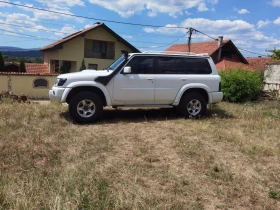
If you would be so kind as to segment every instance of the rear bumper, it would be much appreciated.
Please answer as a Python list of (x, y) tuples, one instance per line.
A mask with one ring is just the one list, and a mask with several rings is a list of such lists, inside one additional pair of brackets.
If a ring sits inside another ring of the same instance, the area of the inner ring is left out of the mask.
[(58, 102), (62, 102), (62, 96), (65, 90), (65, 88), (52, 87), (52, 88), (53, 89), (49, 90), (49, 96), (50, 100), (56, 101)]
[(217, 103), (222, 101), (223, 97), (223, 92), (212, 92), (212, 103)]

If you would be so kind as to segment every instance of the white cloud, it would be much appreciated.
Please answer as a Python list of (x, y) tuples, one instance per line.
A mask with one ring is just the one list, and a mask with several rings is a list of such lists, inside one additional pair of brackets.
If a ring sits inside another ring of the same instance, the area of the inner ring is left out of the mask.
[[(193, 27), (204, 32), (205, 33), (213, 37), (217, 37), (223, 35), (225, 39), (232, 39), (234, 43), (235, 43), (239, 46), (249, 48), (253, 47), (261, 49), (270, 49), (277, 46), (280, 47), (280, 40), (276, 38), (272, 37), (265, 36), (262, 32), (256, 29), (254, 25), (242, 20), (212, 20), (201, 18), (197, 18), (195, 19), (187, 19), (180, 25), (186, 27)], [(202, 38), (202, 40), (208, 38), (203, 35), (195, 34), (196, 38)]]
[(202, 4), (199, 4), (198, 8), (197, 8), (199, 12), (207, 11), (210, 9), (207, 8), (205, 3), (200, 3)]
[(148, 16), (153, 17), (157, 16), (157, 13), (150, 11), (152, 12), (148, 12)]
[(57, 8), (57, 9), (62, 7), (66, 8), (64, 7), (82, 6), (85, 6), (83, 1), (79, 0), (53, 0), (49, 1), (43, 0), (35, 0), (38, 2), (51, 8)]
[[(11, 5), (6, 3), (0, 2), (0, 7), (11, 7)], [(5, 2), (11, 2), (9, 0), (5, 0)]]
[[(266, 36), (252, 24), (249, 23), (243, 20), (213, 20), (202, 18), (188, 18), (179, 25), (178, 26), (186, 28), (192, 27), (203, 32), (211, 37), (218, 38), (218, 36), (224, 36), (224, 39), (232, 39), (234, 43), (238, 46), (242, 48), (253, 49), (251, 48), (258, 49), (263, 52), (267, 49), (271, 49), (274, 47), (280, 47), (280, 40), (272, 36)], [(186, 29), (175, 29), (161, 28), (157, 29), (151, 28), (144, 28), (145, 33), (156, 33), (165, 34), (174, 32), (175, 33), (186, 33)], [(210, 41), (209, 37), (199, 33), (195, 33), (192, 37), (196, 42), (203, 41)], [(280, 24), (280, 18), (276, 22)], [(176, 25), (170, 24), (168, 25), (176, 26)]]
[(29, 16), (25, 14), (19, 13), (14, 13), (10, 14), (6, 14), (5, 18), (6, 18), (5, 22), (9, 24), (18, 24), (20, 25), (25, 24), (31, 26), (35, 26), (35, 23), (36, 19)]
[(132, 39), (134, 37), (130, 35), (122, 35), (123, 38), (128, 39)]
[[(175, 24), (168, 24), (165, 26), (170, 28), (156, 28), (158, 29), (150, 28), (144, 28), (143, 30), (147, 33), (156, 33), (169, 34), (173, 34), (177, 33), (180, 29), (176, 28), (177, 27), (179, 26)], [(175, 28), (173, 28), (174, 26)]]
[(280, 25), (280, 17), (277, 18), (277, 19), (273, 21), (274, 24), (279, 25)]
[(167, 14), (172, 17), (176, 17), (179, 15), (183, 15), (185, 11), (192, 8), (196, 8), (200, 12), (209, 10), (206, 5), (213, 5), (218, 3), (218, 0), (152, 0), (154, 1), (148, 0), (141, 0), (143, 1), (135, 0), (113, 0), (115, 1), (109, 0), (89, 0), (90, 3), (98, 5), (110, 10), (117, 12), (120, 16), (125, 17), (129, 17), (134, 15), (139, 14), (143, 11), (147, 11), (148, 16), (154, 17), (159, 13), (163, 13)]
[(75, 28), (75, 26), (70, 25), (66, 25), (59, 31), (61, 32), (56, 32), (55, 35), (58, 36), (65, 36), (65, 33), (68, 33), (69, 35), (77, 31)]
[(88, 24), (84, 26), (84, 30), (85, 29), (89, 28), (93, 26), (92, 24)]
[(280, 7), (280, 0), (272, 0), (272, 2), (270, 2), (271, 5), (275, 7)]
[(237, 8), (233, 8), (235, 9), (233, 10), (238, 12), (238, 14), (249, 14), (250, 12), (246, 9), (242, 9), (238, 10)]
[(272, 22), (268, 20), (264, 21), (260, 20), (260, 22), (259, 20), (257, 24), (258, 28), (262, 28), (270, 24)]
[[(51, 5), (54, 7), (48, 8), (44, 8), (48, 10), (55, 11), (53, 12), (51, 12), (39, 10), (35, 10), (30, 8), (22, 7), (17, 7), (20, 9), (33, 13), (34, 18), (36, 21), (44, 19), (54, 20), (67, 19), (74, 19), (79, 22), (84, 22), (84, 19), (78, 18), (72, 16), (68, 16), (71, 15), (73, 15), (73, 13), (71, 13), (69, 7), (65, 6), (65, 5), (58, 8), (57, 9), (55, 5)], [(25, 4), (25, 6), (33, 7), (33, 4)], [(60, 13), (63, 13), (68, 14), (68, 15), (59, 14), (57, 14)], [(58, 2), (60, 1), (58, 0), (54, 0)], [(17, 3), (21, 4), (20, 2)], [(61, 0), (62, 2), (64, 1), (62, 0)], [(37, 0), (40, 1), (42, 0)], [(55, 12), (59, 12), (57, 13), (56, 13)]]
[(144, 28), (143, 30), (147, 33), (153, 33), (157, 31), (153, 28)]

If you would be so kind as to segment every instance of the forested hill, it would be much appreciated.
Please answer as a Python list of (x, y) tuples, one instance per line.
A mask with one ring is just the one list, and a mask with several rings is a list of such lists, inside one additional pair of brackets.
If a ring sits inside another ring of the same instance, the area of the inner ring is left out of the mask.
[(43, 53), (37, 49), (25, 49), (16, 47), (4, 46), (0, 46), (0, 50), (3, 56), (16, 57), (34, 58), (41, 58), (43, 57)]

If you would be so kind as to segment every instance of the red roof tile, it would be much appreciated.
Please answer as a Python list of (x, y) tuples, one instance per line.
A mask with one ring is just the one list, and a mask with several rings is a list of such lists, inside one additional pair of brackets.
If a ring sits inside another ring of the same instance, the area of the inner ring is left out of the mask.
[(46, 64), (30, 63), (25, 63), (26, 71), (26, 73), (31, 73), (38, 74), (36, 73), (43, 74), (48, 74), (49, 72), (48, 65)]
[(245, 64), (240, 62), (240, 61), (230, 58), (226, 58), (226, 57), (224, 58), (216, 64), (217, 71), (218, 70), (222, 70), (232, 68), (239, 68), (253, 70), (261, 70), (265, 69), (266, 65), (273, 64), (277, 62), (277, 60), (272, 58), (267, 57), (265, 58), (257, 58), (259, 57), (253, 58), (246, 58), (249, 64)]
[(277, 63), (277, 60), (269, 57), (257, 57), (253, 58), (246, 58), (249, 63), (249, 65), (253, 68), (257, 70), (261, 70), (265, 69), (266, 65)]
[(224, 58), (217, 63), (215, 64), (218, 71), (219, 70), (223, 70), (233, 68), (252, 69), (251, 70), (253, 69), (250, 65), (246, 64), (243, 63), (238, 60), (237, 59), (224, 57)]
[[(218, 51), (218, 42), (216, 41), (212, 41), (210, 42), (206, 42), (192, 43), (191, 45), (191, 49), (190, 51), (194, 53), (208, 53), (208, 55), (209, 55), (213, 54), (217, 49)], [(188, 44), (175, 44), (173, 45), (167, 49), (165, 50), (168, 51), (183, 52), (187, 52), (188, 50)], [(231, 40), (224, 40), (223, 42), (223, 46), (224, 45), (230, 41)]]

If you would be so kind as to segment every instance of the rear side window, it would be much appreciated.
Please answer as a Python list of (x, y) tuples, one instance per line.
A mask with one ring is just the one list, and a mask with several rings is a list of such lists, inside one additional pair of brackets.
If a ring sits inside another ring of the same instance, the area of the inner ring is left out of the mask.
[(161, 56), (156, 60), (158, 60), (157, 65), (157, 70), (158, 74), (211, 74), (212, 72), (210, 65), (207, 59), (201, 58), (193, 58), (173, 57)]
[(176, 58), (174, 57), (158, 57), (158, 73), (161, 74), (175, 74), (177, 73), (176, 64)]
[(210, 65), (207, 59), (199, 58), (184, 58), (184, 63), (187, 70), (187, 74), (211, 74), (212, 72)]
[(130, 66), (131, 68), (131, 74), (153, 74), (153, 57), (149, 56), (136, 56), (130, 60), (126, 66)]

